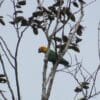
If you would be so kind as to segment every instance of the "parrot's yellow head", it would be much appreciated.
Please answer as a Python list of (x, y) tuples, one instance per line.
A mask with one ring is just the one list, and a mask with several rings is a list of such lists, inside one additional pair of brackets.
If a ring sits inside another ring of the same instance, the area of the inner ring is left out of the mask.
[(41, 46), (38, 50), (39, 53), (47, 53), (48, 49), (47, 47), (43, 46)]

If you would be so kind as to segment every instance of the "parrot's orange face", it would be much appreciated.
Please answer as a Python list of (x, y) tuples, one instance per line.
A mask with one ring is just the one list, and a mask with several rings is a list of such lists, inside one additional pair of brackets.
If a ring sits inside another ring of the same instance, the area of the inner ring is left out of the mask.
[(47, 53), (48, 49), (47, 47), (43, 46), (41, 46), (38, 50), (39, 53)]

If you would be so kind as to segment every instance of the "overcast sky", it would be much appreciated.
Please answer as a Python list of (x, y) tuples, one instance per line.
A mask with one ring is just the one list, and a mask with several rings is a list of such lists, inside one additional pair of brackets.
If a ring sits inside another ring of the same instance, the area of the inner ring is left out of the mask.
[[(20, 80), (21, 92), (22, 100), (40, 100), (41, 96), (42, 74), (43, 60), (43, 56), (42, 54), (38, 54), (38, 50), (39, 46), (46, 44), (46, 40), (44, 35), (41, 33), (37, 36), (34, 35), (32, 31), (33, 30), (28, 29), (25, 33), (23, 38), (21, 44), (19, 51), (19, 57), (18, 55), (19, 61), (19, 72)], [(84, 27), (85, 25), (85, 30), (83, 36), (82, 35), (83, 40), (81, 44), (80, 42), (80, 50), (81, 50), (80, 54), (77, 54), (79, 60), (83, 60), (83, 65), (91, 72), (93, 72), (95, 70), (99, 63), (98, 54), (98, 30), (97, 31), (99, 20), (100, 22), (100, 10), (99, 12), (100, 6), (100, 0), (96, 0), (96, 2), (85, 8), (85, 15), (83, 21)], [(76, 83), (74, 83), (73, 79), (69, 79), (71, 78), (70, 76), (66, 76), (66, 74), (58, 73), (54, 82), (53, 89), (50, 100), (74, 100), (71, 98), (75, 95), (73, 91)], [(12, 52), (14, 53), (14, 49), (16, 41), (16, 34), (13, 32), (15, 32), (13, 28), (10, 24), (7, 24), (6, 27), (0, 26), (0, 35), (2, 35), (7, 42)], [(11, 0), (5, 0), (4, 4), (0, 10), (0, 15), (2, 15), (6, 16), (5, 20), (8, 21), (10, 18), (7, 16), (12, 12), (13, 12), (11, 3), (8, 2)], [(28, 17), (32, 15), (32, 13), (36, 8), (36, 4), (35, 0), (27, 0), (27, 5), (22, 9), (26, 12), (24, 12), (24, 16)], [(12, 74), (10, 71), (9, 67), (7, 62), (6, 66), (8, 66), (9, 76), (10, 74), (12, 78)], [(100, 100), (100, 96), (95, 98), (93, 99), (95, 100)], [(51, 3), (50, 0), (46, 0), (49, 5)], [(86, 0), (89, 2), (92, 0)], [(100, 81), (98, 81), (98, 84), (100, 84)], [(11, 79), (12, 81), (14, 80), (12, 79)], [(5, 30), (6, 28), (6, 32)]]

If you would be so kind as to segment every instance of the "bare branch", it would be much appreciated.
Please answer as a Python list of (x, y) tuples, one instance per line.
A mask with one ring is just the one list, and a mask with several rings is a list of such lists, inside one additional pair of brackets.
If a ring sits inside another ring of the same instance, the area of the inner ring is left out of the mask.
[[(51, 92), (52, 86), (53, 85), (53, 81), (54, 81), (55, 75), (56, 74), (56, 70), (58, 66), (58, 62), (55, 63), (51, 71), (52, 74), (51, 74), (51, 78), (47, 89), (47, 98), (49, 98)], [(48, 100), (48, 99), (47, 100)]]
[(4, 1), (5, 0), (2, 0), (0, 3), (0, 7), (1, 7)]
[(100, 60), (100, 23), (99, 21), (98, 28), (98, 50), (99, 62)]
[[(43, 76), (42, 89), (42, 96), (41, 100), (46, 100), (47, 97), (46, 92), (46, 78), (47, 72), (46, 74), (47, 70), (48, 65), (47, 67), (48, 64), (48, 60), (46, 59), (44, 59), (44, 63), (43, 72)], [(47, 58), (46, 56), (45, 58)]]
[(43, 4), (44, 0), (37, 0), (38, 7), (41, 7)]

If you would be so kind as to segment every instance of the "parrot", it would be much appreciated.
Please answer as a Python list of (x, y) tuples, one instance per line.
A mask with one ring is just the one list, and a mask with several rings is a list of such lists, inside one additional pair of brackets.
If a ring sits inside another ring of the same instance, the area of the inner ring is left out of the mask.
[[(48, 61), (52, 63), (53, 64), (55, 64), (57, 60), (57, 56), (56, 52), (53, 51), (53, 50), (46, 48), (48, 47), (42, 46), (38, 49), (39, 54), (40, 53), (42, 53), (46, 54), (48, 52)], [(64, 65), (66, 67), (70, 67), (69, 62), (63, 58), (62, 58), (59, 63), (60, 64)], [(49, 50), (50, 51), (48, 51), (48, 50)]]

